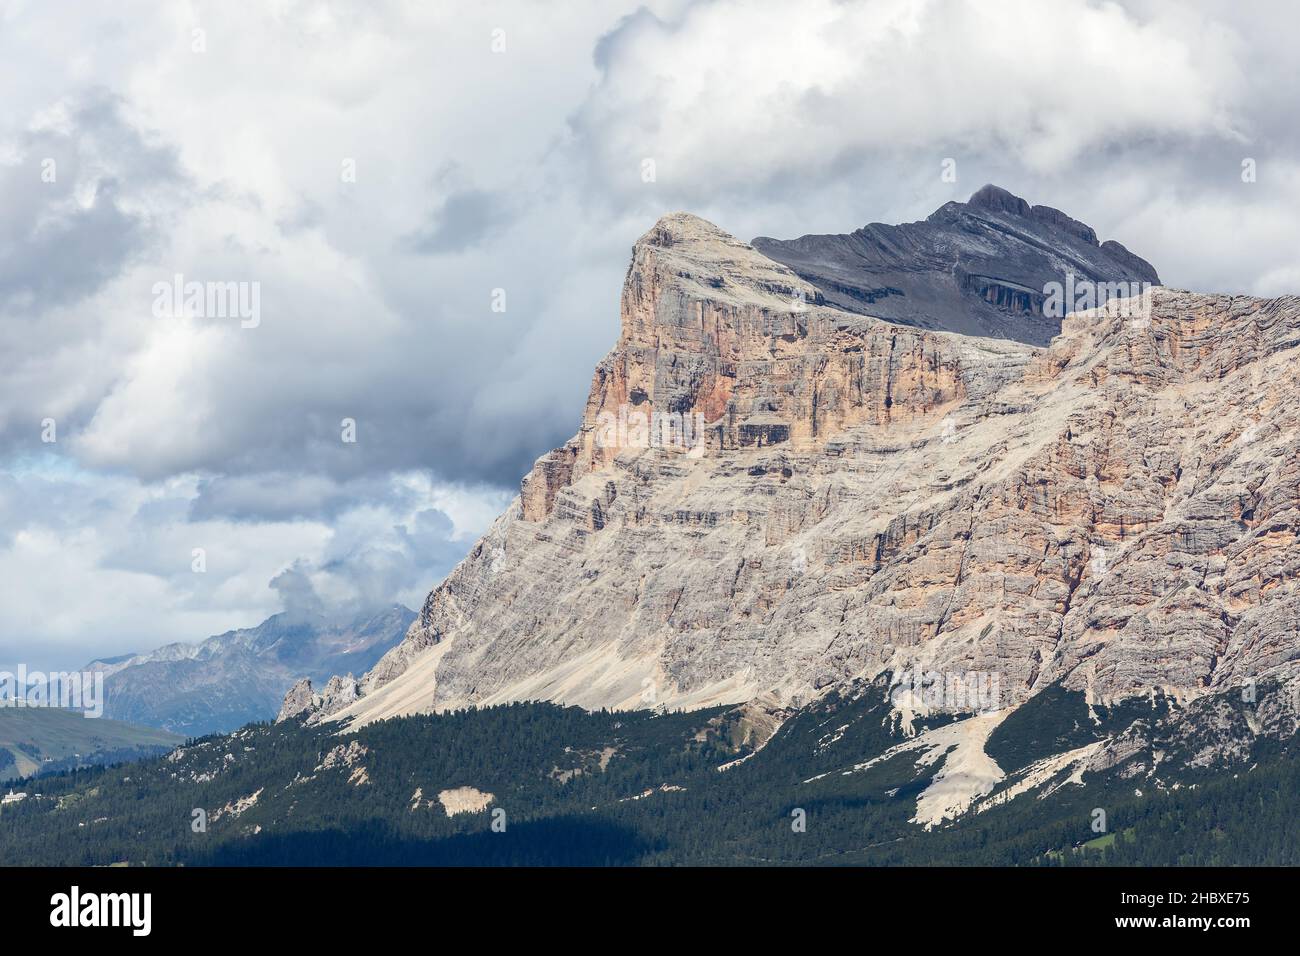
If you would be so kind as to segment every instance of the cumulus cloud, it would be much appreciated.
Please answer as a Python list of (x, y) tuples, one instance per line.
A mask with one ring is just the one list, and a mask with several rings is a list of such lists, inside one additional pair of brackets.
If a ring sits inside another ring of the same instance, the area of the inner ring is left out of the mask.
[[(291, 602), (418, 602), (508, 500), (533, 459), (575, 432), (594, 364), (618, 337), (618, 295), (630, 245), (662, 213), (686, 207), (741, 237), (849, 231), (867, 222), (912, 220), (991, 181), (1083, 220), (1152, 261), (1172, 286), (1272, 294), (1297, 290), (1300, 192), (1300, 68), (1290, 46), (1297, 14), (1284, 2), (1257, 4), (1247, 18), (1229, 1), (810, 0), (797, 8), (771, 0), (639, 0), (461, 5), (386, 3), (350, 7), (294, 0), (280, 5), (86, 5), (74, 17), (49, 4), (12, 4), (0, 40), (11, 81), (0, 133), (0, 566), (21, 596), (0, 611), (0, 649), (38, 642), (69, 649), (97, 639), (104, 654), (249, 624)], [(261, 302), (257, 327), (209, 314), (156, 315), (153, 288), (179, 274), (188, 281), (256, 284)], [(194, 542), (207, 542), (208, 576), (188, 571)], [(42, 442), (44, 419), (56, 421), (58, 442)], [(939, 178), (943, 160), (955, 160), (956, 182)], [(42, 181), (46, 158), (56, 160), (56, 181)]]
[[(34, 128), (56, 129), (70, 143), (118, 142), (124, 148), (92, 205), (51, 234), (58, 268), (84, 271), (59, 294), (33, 302), (60, 331), (49, 352), (14, 348), (16, 391), (0, 413), (8, 437), (31, 444), (44, 414), (66, 422), (67, 448), (84, 463), (156, 479), (188, 471), (251, 475), (292, 471), (343, 481), (423, 466), (448, 480), (513, 486), (537, 456), (573, 433), (593, 363), (617, 336), (616, 298), (629, 244), (664, 210), (690, 207), (743, 237), (849, 230), (871, 219), (917, 218), (991, 180), (1068, 211), (1148, 257), (1175, 283), (1273, 291), (1291, 274), (1280, 250), (1294, 234), (1278, 211), (1295, 193), (1295, 164), (1266, 138), (1289, 137), (1253, 105), (1268, 86), (1249, 54), (1257, 38), (1222, 27), (1223, 8), (1084, 2), (975, 4), (961, 0), (813, 0), (791, 16), (787, 4), (705, 0), (644, 6), (576, 5), (561, 15), (521, 3), (454, 15), (400, 4), (349, 13), (311, 3), (290, 4), (284, 16), (214, 7), (198, 19), (175, 10), (141, 28), (108, 30), (122, 58), (26, 98), (22, 176), (34, 178)], [(152, 287), (179, 274), (189, 280), (258, 284), (262, 314), (256, 329), (204, 315), (168, 319), (151, 314)], [(1187, 228), (1232, 216), (1250, 241), (1186, 249)], [(54, 214), (56, 197), (31, 187), (24, 222)], [(1259, 151), (1260, 181), (1243, 189), (1240, 159)], [(13, 278), (43, 274), (23, 258), (7, 270)], [(356, 421), (357, 443), (339, 441), (342, 420)], [(957, 183), (939, 179), (944, 158), (957, 161)], [(1276, 46), (1277, 70), (1292, 70), (1286, 50)], [(192, 30), (204, 30), (204, 52), (192, 50)], [(640, 175), (645, 158), (656, 162), (653, 183)], [(88, 248), (61, 244), (70, 228)], [(507, 311), (492, 311), (500, 289)]]
[(103, 88), (90, 88), (69, 99), (60, 99), (32, 116), (30, 126), (11, 137), (0, 160), (0, 195), (5, 196), (5, 215), (0, 224), (0, 298), (7, 314), (19, 319), (90, 295), (118, 276), (153, 235), (152, 206), (178, 200), (181, 177), (174, 153), (163, 144), (148, 141), (123, 114), (121, 99)]
[[(0, 430), (12, 446), (37, 451), (40, 420), (57, 418), (65, 447), (83, 463), (156, 480), (188, 471), (243, 475), (292, 470), (344, 479), (424, 467), (449, 480), (515, 485), (535, 457), (573, 431), (591, 367), (616, 328), (617, 261), (627, 249), (609, 249), (599, 299), (573, 279), (588, 257), (572, 238), (577, 214), (548, 161), (567, 114), (595, 74), (589, 52), (608, 23), (601, 4), (576, 5), (561, 14), (528, 4), (482, 11), (398, 4), (353, 11), (302, 1), (273, 14), (258, 5), (158, 10), (136, 17), (130, 3), (68, 19), (35, 4), (22, 10), (9, 54), (16, 73), (47, 73), (50, 83), (28, 86), (12, 105), (8, 201), (28, 213), (5, 221), (42, 223), (62, 201), (39, 181), (40, 130), (50, 126), (77, 149), (92, 150), (107, 114), (134, 132), (134, 151), (106, 150), (121, 167), (98, 179), (98, 199), (36, 248), (15, 234), (0, 274), (16, 282), (58, 284), (59, 297), (27, 289), (32, 321), (51, 331), (44, 349), (13, 343), (0, 359), (0, 380), (14, 383), (0, 409)], [(257, 329), (206, 316), (160, 317), (152, 313), (153, 286), (180, 274), (187, 281), (258, 284), (262, 314)], [(343, 418), (356, 420), (358, 441), (346, 446), (338, 439)], [(600, 316), (600, 336), (572, 336), (574, 312), (586, 331)], [(490, 308), (497, 288), (508, 294), (505, 314)], [(493, 53), (493, 29), (505, 29), (506, 51)], [(63, 281), (59, 272), (77, 267), (82, 281)]]
[(809, 179), (839, 172), (880, 151), (952, 149), (1006, 152), (1033, 172), (1058, 171), (1090, 150), (1162, 138), (1234, 134), (1229, 104), (1241, 81), (1228, 51), (1218, 46), (1197, 50), (1115, 5), (1071, 0), (1053, 3), (1018, 0), (985, 5), (957, 0), (876, 0), (870, 3), (817, 0), (801, 4), (795, 16), (786, 4), (717, 0), (695, 4), (671, 23), (643, 11), (624, 23), (597, 48), (603, 80), (575, 117), (575, 126), (594, 147), (594, 171), (613, 189), (638, 189), (629, 156), (653, 156), (661, 173), (697, 196), (767, 186), (796, 174)]
[(235, 627), (250, 626), (279, 611), (348, 615), (398, 602), (418, 608), (430, 586), (444, 576), (507, 501), (505, 493), (436, 484), (423, 473), (397, 474), (367, 487), (363, 496), (313, 509), (321, 499), (311, 490), (288, 509), (278, 500), (268, 509), (198, 507), (214, 482), (189, 475), (155, 483), (80, 469), (57, 457), (16, 462), (0, 478), (0, 572), (6, 583), (6, 600), (0, 606), (0, 667), (21, 661), (46, 667), (76, 667), (95, 656), (147, 649), (176, 640), (194, 640)]

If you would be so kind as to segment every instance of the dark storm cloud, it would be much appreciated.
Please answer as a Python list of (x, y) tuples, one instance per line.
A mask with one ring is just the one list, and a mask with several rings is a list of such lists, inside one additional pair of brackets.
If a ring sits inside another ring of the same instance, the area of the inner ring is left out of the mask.
[[(97, 185), (94, 196), (86, 209), (71, 205), (63, 214), (25, 223), (11, 219), (4, 247), (0, 247), (0, 286), (8, 308), (19, 308), (37, 299), (43, 305), (58, 305), (78, 300), (96, 291), (107, 281), (120, 273), (125, 263), (142, 241), (143, 227), (139, 218), (125, 213), (117, 204), (117, 184), (112, 180), (103, 180)], [(17, 176), (12, 170), (0, 189), (13, 187)]]
[(500, 197), (482, 190), (470, 189), (449, 196), (435, 215), (431, 225), (407, 238), (406, 243), (415, 252), (426, 254), (461, 252), (480, 244), (509, 224), (513, 217)]
[(243, 475), (206, 477), (199, 482), (196, 496), (189, 505), (189, 518), (197, 521), (217, 519), (258, 522), (303, 519), (331, 520), (360, 501), (386, 505), (399, 509), (409, 509), (417, 503), (418, 493), (409, 487), (393, 484), (383, 476), (368, 476), (350, 481), (337, 481), (327, 475), (276, 471)]
[[(112, 99), (72, 112), (62, 141), (115, 157), (91, 206), (62, 209), (34, 188), (10, 221), (29, 241), (0, 263), (0, 276), (36, 299), (93, 292), (146, 244), (148, 226), (122, 189), (177, 211), (176, 250), (161, 249), (143, 266), (134, 297), (171, 274), (259, 282), (265, 320), (247, 333), (206, 320), (134, 326), (138, 333), (100, 356), (101, 381), (69, 391), (70, 447), (86, 462), (158, 480), (194, 469), (226, 477), (201, 491), (193, 514), (261, 517), (336, 513), (350, 497), (371, 492), (361, 479), (418, 467), (446, 479), (514, 488), (537, 456), (575, 433), (594, 363), (618, 337), (617, 296), (631, 242), (667, 209), (691, 208), (741, 237), (848, 231), (869, 221), (918, 218), (990, 180), (1082, 219), (1154, 262), (1169, 281), (1250, 291), (1286, 284), (1285, 224), (1273, 221), (1292, 193), (1295, 63), (1277, 32), (1252, 21), (1220, 29), (1229, 8), (1211, 2), (1197, 11), (1157, 2), (1105, 7), (1069, 0), (1049, 14), (1031, 3), (988, 11), (969, 3), (809, 3), (799, 18), (772, 18), (728, 0), (609, 10), (562, 38), (583, 56), (549, 63), (545, 84), (525, 54), (465, 46), (451, 58), (423, 57), (374, 88), (365, 118), (285, 74), (284, 102), (266, 95), (256, 75), (228, 69), (220, 100), (200, 84), (214, 126), (243, 131), (223, 138), (224, 161), (189, 175), (204, 186), (192, 196), (166, 195), (176, 158), (126, 121)], [(427, 98), (426, 92), (479, 84), (473, 110)], [(1240, 161), (1257, 150), (1261, 181), (1242, 190)], [(339, 180), (336, 157), (356, 155), (356, 183)], [(955, 156), (958, 181), (940, 181), (939, 161)], [(644, 157), (657, 161), (658, 178), (647, 184), (638, 173)], [(105, 325), (99, 303), (83, 315), (87, 330)], [(340, 442), (342, 420), (357, 422), (358, 442)], [(441, 193), (431, 212), (421, 193), (431, 181)], [(1193, 226), (1208, 237), (1195, 250), (1183, 240)], [(490, 309), (495, 289), (509, 297), (505, 314)], [(396, 50), (407, 40), (399, 22), (387, 35)], [(182, 118), (156, 109), (148, 115), (162, 126)], [(318, 104), (310, 125), (301, 118), (300, 101)], [(365, 55), (339, 35), (338, 54)], [(389, 66), (378, 58), (357, 75)], [(72, 362), (49, 377), (65, 382)]]
[(44, 129), (27, 132), (19, 141), (19, 162), (0, 166), (0, 190), (5, 214), (0, 220), (0, 299), (8, 309), (42, 310), (86, 298), (122, 272), (127, 263), (151, 239), (149, 224), (141, 213), (128, 210), (130, 187), (124, 187), (122, 176), (160, 191), (182, 181), (173, 150), (148, 142), (123, 118), (120, 100), (104, 90), (92, 90), (69, 113), (67, 130)]

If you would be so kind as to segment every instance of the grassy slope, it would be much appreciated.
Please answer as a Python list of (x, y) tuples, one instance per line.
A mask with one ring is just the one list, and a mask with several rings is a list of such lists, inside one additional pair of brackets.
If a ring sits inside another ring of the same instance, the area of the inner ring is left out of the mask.
[(80, 712), (54, 708), (0, 706), (0, 751), (9, 752), (14, 762), (4, 760), (0, 770), (0, 782), (34, 773), (46, 762), (89, 757), (97, 753), (134, 748), (170, 747), (183, 742), (183, 737), (163, 731), (101, 718), (87, 718)]

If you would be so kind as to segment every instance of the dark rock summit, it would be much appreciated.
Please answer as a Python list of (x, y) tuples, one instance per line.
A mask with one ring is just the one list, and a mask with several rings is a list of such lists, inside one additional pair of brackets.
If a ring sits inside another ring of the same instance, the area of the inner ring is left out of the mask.
[(893, 225), (872, 223), (848, 235), (807, 235), (790, 241), (759, 237), (752, 243), (762, 254), (785, 265), (819, 290), (827, 303), (841, 309), (914, 326), (1044, 345), (1060, 331), (1061, 317), (1044, 313), (1049, 283), (1067, 284), (1072, 273), (1075, 282), (1161, 284), (1155, 268), (1114, 240), (1099, 243), (1094, 229), (1049, 206), (1035, 206), (999, 187), (987, 184), (965, 203), (949, 202), (921, 222)]

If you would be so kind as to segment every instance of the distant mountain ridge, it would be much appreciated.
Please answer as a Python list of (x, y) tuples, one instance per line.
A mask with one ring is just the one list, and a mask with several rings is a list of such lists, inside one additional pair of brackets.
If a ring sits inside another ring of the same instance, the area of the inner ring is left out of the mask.
[(105, 715), (110, 718), (193, 736), (230, 731), (249, 722), (274, 718), (286, 691), (302, 676), (323, 681), (334, 673), (364, 672), (403, 637), (416, 614), (399, 604), (386, 609), (340, 620), (318, 615), (277, 614), (253, 628), (232, 630), (197, 643), (172, 643), (151, 652), (92, 661), (86, 669), (105, 674)]

